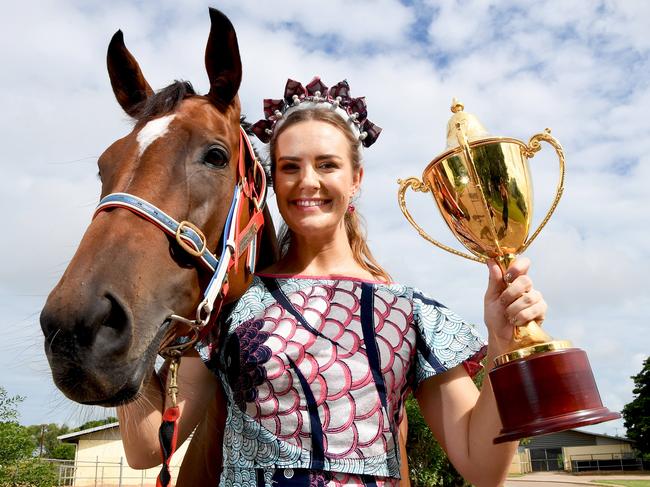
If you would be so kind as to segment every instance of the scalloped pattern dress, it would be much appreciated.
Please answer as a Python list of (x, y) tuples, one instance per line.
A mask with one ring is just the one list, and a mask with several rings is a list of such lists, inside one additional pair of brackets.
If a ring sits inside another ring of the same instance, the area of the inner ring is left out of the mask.
[(464, 363), (469, 372), (485, 352), (485, 343), (471, 326), (441, 304), (410, 287), (335, 276), (326, 278), (258, 276), (227, 317), (222, 329), (227, 332), (218, 350), (209, 340), (196, 347), (206, 364), (221, 380), (227, 400), (227, 416), (224, 435), (221, 487), (342, 487), (357, 486), (396, 487), (399, 483), (399, 459), (398, 426), (406, 394), (428, 378)]

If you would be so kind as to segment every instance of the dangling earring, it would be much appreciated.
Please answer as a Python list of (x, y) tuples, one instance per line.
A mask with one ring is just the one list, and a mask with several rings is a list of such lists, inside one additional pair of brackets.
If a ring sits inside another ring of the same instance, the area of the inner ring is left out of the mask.
[(355, 211), (355, 203), (357, 199), (356, 194), (355, 192), (350, 198), (349, 203), (347, 211), (349, 213), (354, 213)]

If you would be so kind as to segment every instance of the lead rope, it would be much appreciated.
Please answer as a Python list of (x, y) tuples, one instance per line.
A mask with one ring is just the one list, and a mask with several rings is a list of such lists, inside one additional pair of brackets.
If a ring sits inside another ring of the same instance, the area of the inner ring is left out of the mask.
[(167, 408), (164, 412), (159, 430), (159, 440), (161, 448), (162, 462), (162, 466), (156, 482), (156, 487), (168, 487), (171, 481), (170, 463), (177, 446), (178, 426), (178, 420), (180, 417), (180, 410), (177, 404), (178, 386), (178, 369), (182, 352), (179, 350), (173, 350), (167, 354), (166, 358), (170, 359), (168, 376), (169, 376), (168, 394), (171, 400), (171, 406)]

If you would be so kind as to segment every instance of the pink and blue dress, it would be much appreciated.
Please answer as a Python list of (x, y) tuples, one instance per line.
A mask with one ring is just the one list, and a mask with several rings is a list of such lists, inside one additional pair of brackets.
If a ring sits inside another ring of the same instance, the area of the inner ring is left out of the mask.
[(326, 278), (259, 276), (228, 315), (222, 330), (227, 333), (218, 350), (210, 342), (199, 344), (198, 350), (206, 364), (221, 380), (227, 399), (227, 412), (223, 448), (223, 470), (219, 486), (227, 487), (299, 487), (398, 486), (400, 463), (398, 427), (407, 393), (428, 378), (462, 364), (472, 373), (485, 350), (485, 343), (471, 326), (441, 304), (410, 287), (335, 276)]

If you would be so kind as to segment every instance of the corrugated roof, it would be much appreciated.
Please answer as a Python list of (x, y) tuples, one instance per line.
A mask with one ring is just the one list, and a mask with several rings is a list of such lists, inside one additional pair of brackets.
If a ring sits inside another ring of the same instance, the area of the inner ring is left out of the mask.
[(600, 433), (596, 433), (579, 429), (573, 429), (572, 431), (590, 435), (593, 436), (614, 439), (631, 443), (634, 443), (634, 441), (628, 438), (623, 436), (619, 436), (611, 435)]
[(58, 436), (57, 439), (64, 441), (81, 436), (92, 433), (100, 431), (114, 428), (119, 426), (119, 422), (114, 422), (107, 424), (70, 433)]

